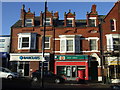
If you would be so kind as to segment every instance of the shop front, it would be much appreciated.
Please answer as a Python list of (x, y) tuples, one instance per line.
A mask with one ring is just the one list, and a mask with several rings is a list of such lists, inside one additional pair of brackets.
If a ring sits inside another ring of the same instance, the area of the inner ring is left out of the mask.
[(107, 71), (106, 69), (107, 82), (112, 83), (120, 83), (120, 57), (116, 57), (115, 55), (114, 57), (108, 56), (110, 57), (106, 57), (106, 63), (108, 63), (108, 67), (107, 65), (106, 67)]
[[(21, 74), (21, 76), (30, 76), (32, 72), (36, 71), (34, 70), (39, 70), (41, 66), (40, 66), (43, 59), (42, 57), (42, 53), (10, 53), (10, 69), (15, 72), (17, 72)], [(46, 61), (44, 61), (44, 69), (49, 70), (49, 69), (50, 54), (49, 53), (45, 53)]]
[(88, 70), (89, 72), (88, 68), (89, 70), (89, 59), (88, 55), (55, 55), (55, 73), (59, 75), (64, 75), (65, 76), (67, 80), (76, 80), (77, 78), (87, 80), (89, 79)]

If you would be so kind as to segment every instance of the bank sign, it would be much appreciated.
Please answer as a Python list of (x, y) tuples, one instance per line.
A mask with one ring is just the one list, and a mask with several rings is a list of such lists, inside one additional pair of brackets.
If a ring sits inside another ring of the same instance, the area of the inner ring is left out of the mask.
[(39, 56), (20, 56), (19, 59), (22, 60), (30, 59), (31, 61), (31, 59), (36, 60), (40, 60), (42, 58)]
[(42, 59), (42, 55), (12, 55), (14, 56), (10, 56), (10, 61), (42, 61), (43, 57)]

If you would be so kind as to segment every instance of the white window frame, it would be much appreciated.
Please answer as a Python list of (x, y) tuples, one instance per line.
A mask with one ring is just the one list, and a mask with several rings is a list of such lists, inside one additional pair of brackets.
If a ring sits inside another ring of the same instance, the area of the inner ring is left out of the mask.
[[(34, 33), (19, 33), (18, 36), (18, 50), (25, 49), (36, 49), (36, 41), (36, 36), (32, 37), (32, 34)], [(22, 47), (22, 38), (25, 38), (23, 37), (28, 37), (29, 39), (29, 47)], [(34, 47), (31, 47), (32, 42), (31, 39), (32, 38), (34, 38), (35, 40), (33, 43), (34, 43)], [(36, 35), (35, 32), (34, 35)]]
[[(73, 38), (63, 38), (61, 39), (60, 40), (60, 53), (74, 53), (75, 51), (75, 39)], [(73, 40), (73, 50), (71, 51), (67, 51), (67, 40)], [(61, 44), (62, 46), (61, 40), (64, 40), (65, 44), (64, 47), (65, 45), (64, 49), (66, 50), (62, 51)]]
[[(25, 19), (25, 25), (26, 27), (30, 27), (33, 26), (33, 19)], [(31, 20), (31, 22), (27, 22), (27, 20)], [(27, 24), (31, 24), (31, 26), (27, 26)]]
[(95, 20), (95, 28), (97, 26), (96, 21), (97, 18), (95, 17), (89, 17), (89, 20)]
[[(60, 39), (60, 53), (75, 53), (75, 35), (59, 35)], [(73, 40), (73, 50), (71, 51), (67, 51), (67, 40)], [(61, 41), (64, 40), (65, 44), (64, 47), (65, 45), (64, 50), (63, 52), (61, 46), (62, 45)]]
[[(67, 20), (72, 20), (72, 24), (71, 22), (73, 28), (73, 22), (74, 18), (67, 18)], [(67, 22), (66, 25), (67, 27)]]
[(106, 35), (107, 44), (106, 48), (107, 46), (107, 51), (113, 51), (114, 50), (113, 43), (113, 38), (119, 38), (120, 36), (120, 34), (106, 34), (105, 37)]
[(98, 50), (98, 42), (99, 38), (97, 37), (88, 37), (89, 45), (90, 47), (90, 40), (96, 40), (96, 50), (91, 50), (89, 51), (97, 52)]
[(111, 29), (111, 31), (116, 31), (116, 19), (111, 19), (110, 22), (110, 29), (111, 27), (111, 20), (113, 20), (114, 24), (114, 30)]
[[(50, 25), (45, 24), (47, 25), (45, 26), (50, 26), (51, 24), (51, 18), (47, 18), (46, 19), (46, 23), (50, 23)], [(43, 26), (45, 23), (45, 19), (43, 19)], [(49, 19), (49, 21), (47, 21), (47, 19)]]
[(50, 43), (51, 37), (50, 36), (46, 36), (44, 37), (49, 37), (49, 42), (44, 42), (46, 43), (44, 44), (49, 43), (49, 47), (44, 49), (50, 49)]

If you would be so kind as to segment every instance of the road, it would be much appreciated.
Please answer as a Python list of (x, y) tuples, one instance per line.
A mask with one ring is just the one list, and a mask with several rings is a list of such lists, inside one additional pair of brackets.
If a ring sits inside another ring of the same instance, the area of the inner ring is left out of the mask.
[[(111, 90), (110, 87), (110, 85), (108, 85), (100, 83), (91, 83), (79, 84), (76, 82), (70, 81), (66, 81), (66, 82), (61, 84), (49, 83), (44, 83), (44, 88), (53, 88), (51, 89), (57, 88), (61, 88), (68, 89), (66, 88), (75, 89), (80, 89), (78, 90), (83, 89), (87, 89), (87, 90), (89, 89), (92, 90), (90, 89), (94, 90), (92, 89), (99, 90), (97, 89), (101, 90), (105, 89), (103, 90)], [(4, 79), (2, 81), (2, 90), (7, 90), (12, 89), (10, 90), (15, 89), (26, 89), (24, 88), (29, 89), (41, 89), (42, 87), (41, 88), (41, 83), (36, 83), (31, 81), (31, 79), (22, 78), (20, 79), (16, 79), (12, 80)]]

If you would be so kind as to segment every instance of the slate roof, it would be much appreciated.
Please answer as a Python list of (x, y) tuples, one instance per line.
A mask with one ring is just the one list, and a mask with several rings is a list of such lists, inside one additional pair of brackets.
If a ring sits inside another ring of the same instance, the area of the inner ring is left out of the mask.
[[(86, 19), (79, 19), (81, 20), (77, 20), (75, 21), (76, 27), (86, 27), (87, 23), (86, 24)], [(55, 22), (54, 23), (54, 27), (64, 27), (64, 20), (59, 20)], [(10, 28), (18, 28), (22, 27), (22, 22), (23, 21), (19, 20)], [(35, 26), (33, 27), (40, 27), (40, 18), (41, 17), (37, 16), (35, 18)], [(105, 15), (99, 15), (99, 20), (102, 21), (105, 17)]]

